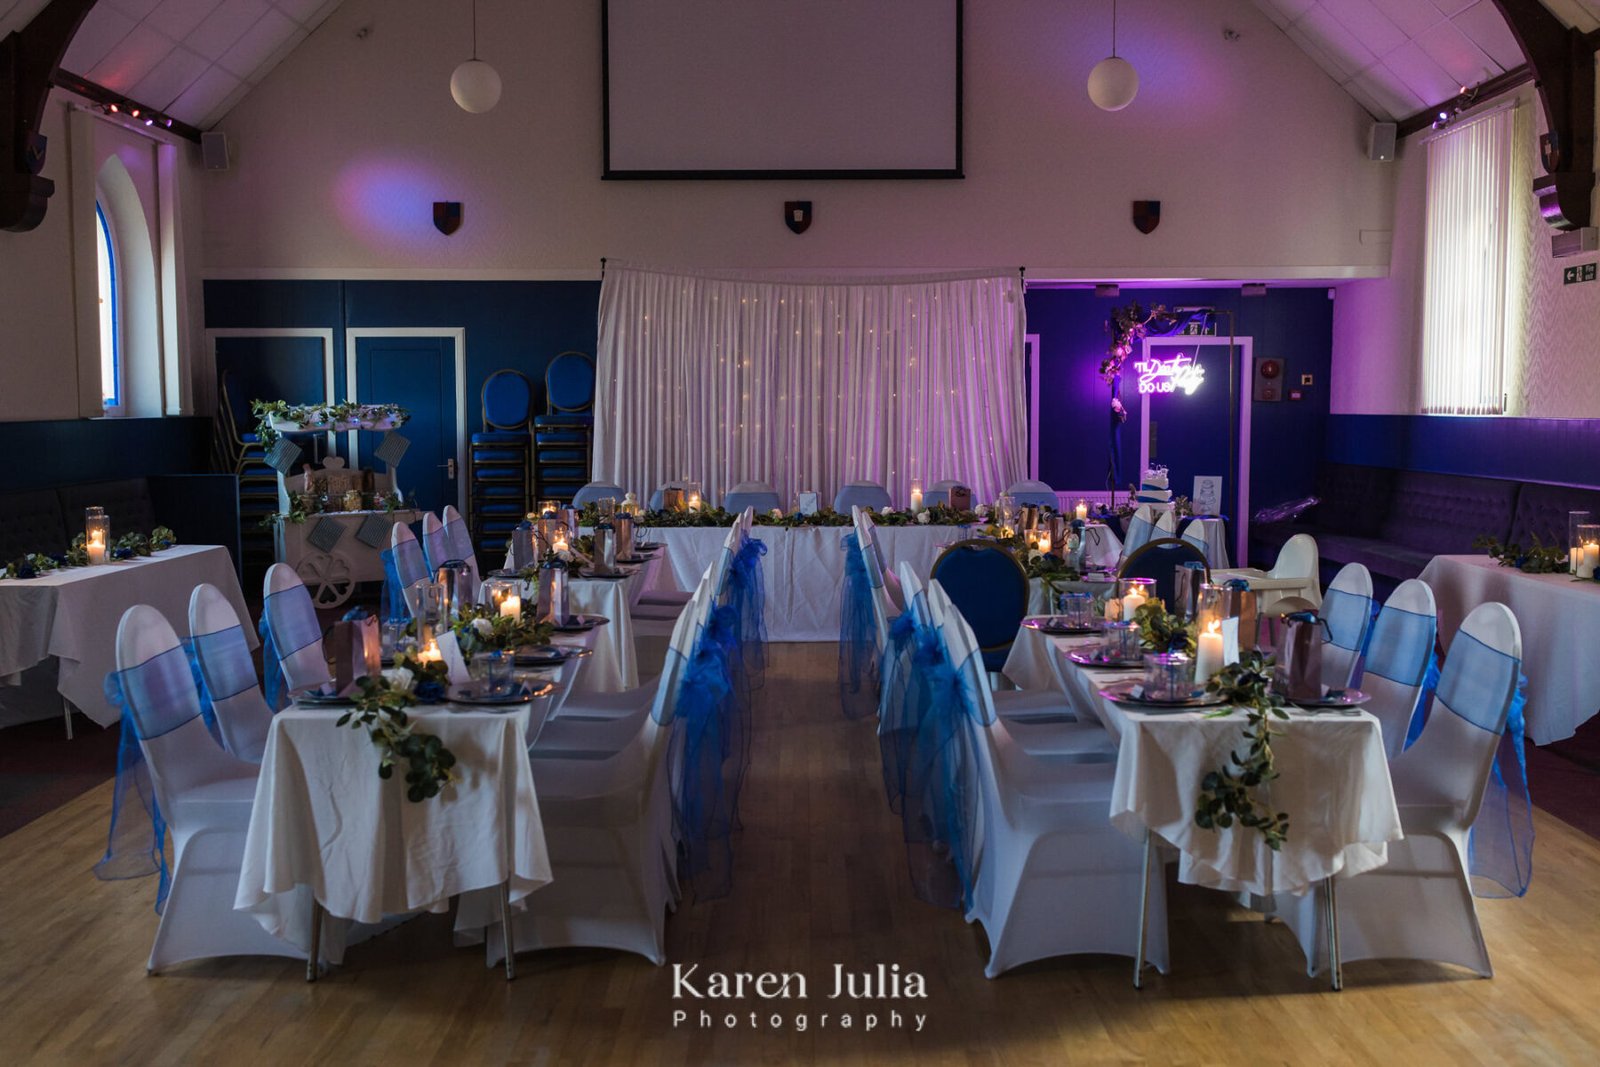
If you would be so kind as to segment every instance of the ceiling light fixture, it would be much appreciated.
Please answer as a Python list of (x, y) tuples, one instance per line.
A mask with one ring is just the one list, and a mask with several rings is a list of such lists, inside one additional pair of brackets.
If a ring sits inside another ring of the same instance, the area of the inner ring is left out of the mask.
[(502, 89), (501, 77), (493, 67), (477, 58), (476, 0), (472, 0), (472, 58), (458, 66), (451, 76), (450, 87), (453, 99), (464, 110), (470, 113), (482, 113), (491, 110), (498, 102)]
[(1116, 46), (1117, 0), (1113, 0), (1112, 37), (1111, 55), (1101, 61), (1091, 70), (1088, 80), (1088, 93), (1093, 103), (1100, 109), (1110, 112), (1118, 111), (1130, 105), (1137, 94), (1139, 86), (1139, 76), (1132, 64), (1117, 55)]

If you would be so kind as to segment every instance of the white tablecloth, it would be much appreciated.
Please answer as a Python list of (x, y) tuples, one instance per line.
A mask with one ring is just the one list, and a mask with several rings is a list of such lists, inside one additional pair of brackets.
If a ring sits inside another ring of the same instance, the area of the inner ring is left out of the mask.
[[(769, 641), (838, 642), (844, 566), (840, 540), (852, 531), (850, 527), (790, 528), (757, 526), (752, 533), (767, 544), (768, 550), (762, 561), (765, 590), (765, 622)], [(721, 550), (728, 534), (724, 528), (650, 528), (643, 533), (647, 540), (666, 544), (667, 565), (658, 570), (656, 589), (692, 590)], [(967, 527), (919, 526), (915, 527), (879, 527), (876, 531), (888, 568), (905, 560), (925, 579), (942, 548), (971, 535)]]
[(1244, 714), (1211, 719), (1201, 712), (1146, 714), (1099, 697), (1097, 689), (1112, 681), (1137, 676), (1137, 672), (1088, 671), (1066, 660), (1065, 651), (1095, 639), (1050, 637), (1024, 628), (1005, 667), (1008, 677), (1061, 686), (1079, 716), (1098, 718), (1119, 742), (1110, 816), (1113, 823), (1129, 835), (1141, 838), (1146, 828), (1179, 851), (1179, 880), (1212, 888), (1265, 895), (1277, 892), (1302, 893), (1324, 878), (1342, 872), (1353, 875), (1385, 864), (1388, 842), (1403, 837), (1378, 721), (1366, 712), (1309, 714), (1294, 710), (1273, 744), (1279, 776), (1266, 793), (1274, 810), (1289, 813), (1289, 835), (1280, 852), (1271, 851), (1258, 831), (1237, 826), (1221, 831), (1202, 829), (1193, 822), (1200, 784), (1206, 774), (1228, 764), (1231, 753), (1244, 748)]
[[(374, 924), (387, 915), (446, 910), (452, 895), (472, 891), (496, 892), (508, 880), (513, 903), (551, 881), (551, 872), (526, 744), (550, 700), (509, 711), (437, 707), (416, 708), (408, 712), (419, 729), (436, 734), (455, 755), (458, 780), (433, 798), (415, 804), (405, 798), (404, 762), (387, 782), (377, 776), (378, 753), (365, 730), (334, 726), (340, 709), (292, 707), (275, 716), (261, 767), (235, 906), (252, 913), (267, 931), (309, 952), (310, 939), (303, 887), (307, 887), (333, 918)], [(339, 962), (343, 949), (343, 922), (325, 926), (323, 948), (330, 961)]]
[(1498, 602), (1507, 605), (1519, 621), (1523, 646), (1523, 672), (1527, 679), (1525, 715), (1527, 737), (1539, 746), (1568, 738), (1600, 709), (1600, 660), (1595, 653), (1600, 644), (1600, 583), (1575, 581), (1569, 574), (1530, 575), (1513, 568), (1501, 567), (1485, 555), (1435, 557), (1420, 575), (1434, 590), (1439, 618), (1439, 637), (1446, 651), (1465, 617), (1481, 603)]
[(611, 621), (595, 630), (594, 653), (585, 663), (573, 691), (580, 693), (616, 693), (639, 686), (638, 663), (631, 612), (647, 589), (653, 587), (656, 570), (662, 569), (659, 553), (626, 579), (574, 579), (569, 585), (569, 606), (574, 613), (601, 615)]
[[(92, 567), (65, 569), (27, 580), (0, 580), (0, 684), (52, 656), (60, 660), (57, 688), (61, 695), (94, 721), (107, 726), (117, 722), (120, 714), (103, 696), (104, 677), (115, 668), (115, 634), (124, 611), (135, 604), (148, 604), (162, 612), (180, 636), (188, 634), (188, 603), (194, 586), (206, 581), (220, 588), (242, 620), (249, 645), (253, 648), (258, 642), (229, 553), (221, 546), (180, 545), (144, 558)], [(20, 718), (40, 717), (26, 714), (26, 709), (7, 709)], [(59, 714), (60, 708), (44, 709), (47, 714)]]

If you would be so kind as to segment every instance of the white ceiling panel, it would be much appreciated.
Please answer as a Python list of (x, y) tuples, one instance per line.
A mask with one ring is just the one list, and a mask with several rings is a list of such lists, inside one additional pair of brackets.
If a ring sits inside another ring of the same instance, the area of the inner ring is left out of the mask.
[[(200, 127), (217, 119), (328, 17), (341, 0), (99, 0), (86, 17), (63, 59), (63, 69)], [(26, 27), (48, 0), (0, 0), (0, 36)]]
[[(1400, 120), (1450, 98), (1465, 86), (1474, 86), (1525, 63), (1521, 51), (1493, 0), (1254, 0), (1254, 4), (1377, 119)], [(1600, 28), (1600, 0), (1542, 0), (1564, 24), (1586, 31)]]

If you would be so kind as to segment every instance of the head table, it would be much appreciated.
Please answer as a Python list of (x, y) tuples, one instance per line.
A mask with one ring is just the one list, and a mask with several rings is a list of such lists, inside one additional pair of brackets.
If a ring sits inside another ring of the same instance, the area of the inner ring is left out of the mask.
[[(125, 610), (136, 604), (149, 604), (163, 613), (179, 635), (188, 635), (188, 603), (194, 587), (203, 582), (219, 587), (243, 622), (246, 639), (252, 648), (258, 644), (230, 553), (222, 546), (180, 545), (143, 557), (101, 565), (53, 571), (29, 580), (0, 579), (0, 685), (15, 684), (23, 671), (53, 656), (60, 662), (56, 686), (61, 696), (97, 723), (108, 726), (118, 721), (120, 714), (103, 696), (104, 677), (115, 668), (115, 633)], [(60, 714), (60, 707), (13, 708), (0, 688), (0, 723)]]
[[(768, 547), (762, 562), (762, 577), (765, 589), (764, 619), (769, 641), (834, 642), (839, 641), (844, 562), (841, 540), (854, 531), (849, 527), (797, 527), (755, 526), (751, 533)], [(640, 533), (645, 541), (664, 544), (668, 564), (659, 569), (653, 590), (692, 590), (723, 548), (728, 532), (723, 528), (650, 527)], [(926, 576), (944, 547), (973, 535), (967, 526), (879, 526), (875, 532), (889, 570), (907, 561), (919, 575)]]
[(1527, 678), (1525, 717), (1527, 737), (1538, 746), (1568, 738), (1600, 709), (1600, 668), (1594, 651), (1600, 640), (1600, 583), (1576, 580), (1569, 574), (1527, 574), (1515, 568), (1502, 567), (1486, 555), (1444, 555), (1432, 559), (1420, 576), (1434, 590), (1439, 618), (1439, 640), (1446, 651), (1465, 617), (1480, 604), (1498, 601), (1511, 609), (1521, 627), (1523, 655), (1522, 669)]

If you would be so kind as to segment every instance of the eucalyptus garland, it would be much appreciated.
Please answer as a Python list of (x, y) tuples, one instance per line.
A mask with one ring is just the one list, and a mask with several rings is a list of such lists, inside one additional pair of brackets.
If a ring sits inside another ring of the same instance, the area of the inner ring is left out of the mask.
[(1187, 622), (1178, 615), (1168, 612), (1161, 600), (1150, 598), (1136, 610), (1134, 620), (1138, 626), (1143, 646), (1152, 652), (1195, 654), (1197, 642), (1198, 626), (1196, 622)]
[(462, 606), (451, 627), (464, 655), (469, 656), (477, 652), (490, 651), (508, 652), (527, 646), (548, 645), (555, 628), (551, 624), (538, 622), (530, 609), (515, 617), (500, 615), (497, 609), (486, 605)]
[(1474, 540), (1473, 547), (1485, 549), (1490, 557), (1496, 560), (1499, 566), (1515, 568), (1531, 574), (1566, 573), (1571, 565), (1569, 552), (1561, 547), (1544, 545), (1535, 533), (1530, 547), (1526, 548), (1517, 543), (1503, 543), (1497, 538), (1487, 535), (1480, 536)]
[[(380, 755), (378, 774), (381, 779), (389, 780), (399, 759), (407, 760), (407, 799), (415, 803), (437, 796), (445, 785), (457, 779), (452, 770), (457, 759), (436, 735), (416, 730), (404, 709), (421, 702), (420, 685), (413, 684), (419, 675), (415, 661), (412, 666), (396, 668), (377, 677), (365, 676), (357, 680), (360, 690), (355, 709), (340, 716), (335, 725), (367, 730)], [(435, 675), (444, 675), (443, 664), (430, 664), (422, 668), (421, 677), (437, 682)]]
[(332, 404), (323, 403), (302, 405), (292, 405), (282, 400), (272, 401), (252, 400), (251, 410), (257, 421), (256, 432), (263, 447), (270, 448), (282, 436), (273, 424), (277, 422), (296, 424), (302, 427), (330, 427), (343, 423), (361, 422), (368, 423), (388, 422), (397, 427), (405, 424), (410, 418), (410, 411), (396, 404), (376, 404), (348, 401)]
[(1259, 830), (1270, 850), (1280, 850), (1289, 832), (1288, 814), (1260, 807), (1257, 788), (1277, 778), (1271, 739), (1282, 732), (1272, 729), (1272, 720), (1287, 720), (1283, 698), (1271, 691), (1272, 658), (1254, 650), (1243, 653), (1239, 662), (1226, 667), (1208, 680), (1207, 691), (1221, 694), (1230, 707), (1206, 716), (1213, 719), (1230, 715), (1236, 707), (1246, 711), (1245, 752), (1233, 751), (1229, 764), (1204, 776), (1194, 820), (1203, 829), (1226, 829), (1236, 821), (1242, 826)]
[[(73, 540), (67, 552), (59, 554), (28, 553), (7, 563), (0, 571), (0, 578), (17, 579), (31, 579), (56, 570), (89, 566), (85, 534), (79, 533)], [(158, 526), (148, 534), (129, 532), (116, 539), (108, 548), (107, 559), (119, 561), (151, 556), (155, 552), (170, 548), (178, 543), (175, 533), (168, 527)]]

